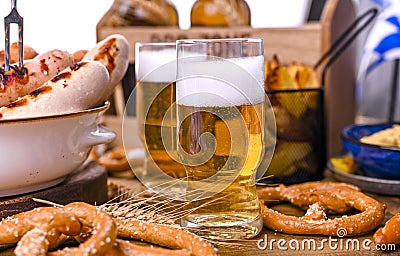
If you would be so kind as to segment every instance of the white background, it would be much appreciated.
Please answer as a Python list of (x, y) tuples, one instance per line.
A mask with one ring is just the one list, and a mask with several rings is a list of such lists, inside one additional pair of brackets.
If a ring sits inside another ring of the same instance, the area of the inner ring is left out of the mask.
[[(96, 43), (96, 24), (113, 3), (113, 0), (17, 0), (17, 7), (18, 11), (24, 18), (24, 43), (33, 47), (40, 53), (56, 48), (63, 50), (67, 50), (71, 52), (82, 49), (89, 49)], [(310, 0), (247, 0), (252, 12), (252, 23), (254, 27), (260, 27), (267, 26), (271, 27), (282, 26), (294, 26), (302, 23), (308, 14), (308, 9)], [(178, 10), (180, 17), (180, 24), (181, 28), (186, 29), (190, 27), (190, 8), (195, 0), (171, 0)], [(3, 28), (3, 18), (10, 12), (11, 6), (11, 0), (0, 0), (0, 27)], [(0, 49), (4, 49), (4, 33), (0, 28)], [(17, 41), (16, 27), (12, 27), (12, 34), (11, 42)]]
[[(31, 46), (40, 53), (53, 49), (67, 50), (71, 52), (81, 49), (89, 49), (94, 46), (96, 39), (96, 24), (112, 4), (112, 0), (17, 0), (17, 10), (24, 19), (24, 43)], [(3, 17), (7, 16), (11, 9), (11, 0), (0, 0), (0, 27), (4, 28), (4, 22)], [(0, 49), (4, 49), (4, 32), (0, 28)], [(17, 27), (13, 26), (11, 42), (17, 41)]]

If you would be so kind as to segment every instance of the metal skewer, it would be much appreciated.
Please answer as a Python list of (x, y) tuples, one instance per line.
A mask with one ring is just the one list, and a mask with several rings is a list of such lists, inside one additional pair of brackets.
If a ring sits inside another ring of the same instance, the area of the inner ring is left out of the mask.
[(5, 32), (5, 48), (4, 52), (5, 58), (5, 71), (8, 71), (10, 68), (10, 24), (14, 23), (18, 25), (18, 49), (19, 67), (22, 68), (23, 66), (23, 17), (20, 16), (17, 10), (16, 1), (17, 0), (11, 0), (11, 12), (4, 18)]

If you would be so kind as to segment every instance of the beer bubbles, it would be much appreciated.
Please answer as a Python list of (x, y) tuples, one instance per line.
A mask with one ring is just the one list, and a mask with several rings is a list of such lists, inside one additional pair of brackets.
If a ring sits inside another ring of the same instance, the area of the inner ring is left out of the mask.
[(192, 231), (210, 239), (225, 240), (241, 239), (254, 237), (262, 228), (262, 222), (255, 184), (257, 169), (264, 155), (264, 124), (265, 120), (264, 63), (262, 40), (252, 39), (224, 39), (220, 40), (178, 40), (177, 45), (177, 119), (178, 143), (177, 150), (179, 158), (185, 167), (187, 175), (186, 199), (189, 203), (185, 207), (188, 213), (181, 219), (181, 224)]

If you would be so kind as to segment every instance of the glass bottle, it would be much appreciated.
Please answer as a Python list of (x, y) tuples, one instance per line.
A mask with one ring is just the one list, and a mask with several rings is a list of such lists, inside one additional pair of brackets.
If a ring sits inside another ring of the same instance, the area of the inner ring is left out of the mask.
[(192, 8), (191, 13), (191, 26), (230, 26), (249, 25), (251, 24), (250, 15), (250, 9), (248, 5), (245, 0), (196, 0)]
[(167, 0), (167, 9), (169, 10), (172, 23), (174, 23), (171, 25), (178, 25), (179, 23), (179, 18), (178, 13), (176, 8), (172, 2)]
[(119, 27), (117, 26), (178, 26), (178, 14), (175, 7), (171, 3), (166, 0), (115, 0), (115, 1), (108, 14), (108, 18), (104, 23), (105, 26)]

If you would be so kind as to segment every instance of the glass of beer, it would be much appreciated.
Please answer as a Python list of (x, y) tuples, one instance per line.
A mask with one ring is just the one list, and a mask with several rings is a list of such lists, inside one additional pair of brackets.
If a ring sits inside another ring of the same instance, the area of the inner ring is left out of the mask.
[(182, 178), (186, 176), (185, 170), (178, 160), (176, 148), (176, 113), (175, 109), (176, 87), (176, 43), (137, 43), (135, 50), (136, 97), (137, 116), (139, 131), (139, 135), (146, 149), (146, 156), (142, 172), (135, 172), (136, 176), (151, 190), (162, 190), (164, 186), (170, 186), (170, 180)]
[(187, 214), (181, 219), (181, 224), (190, 230), (204, 237), (219, 240), (234, 240), (255, 237), (261, 230), (263, 225), (258, 198), (256, 192), (256, 171), (264, 153), (264, 114), (265, 109), (263, 40), (259, 39), (239, 39), (177, 40), (177, 109), (178, 155), (187, 172), (186, 207)]

